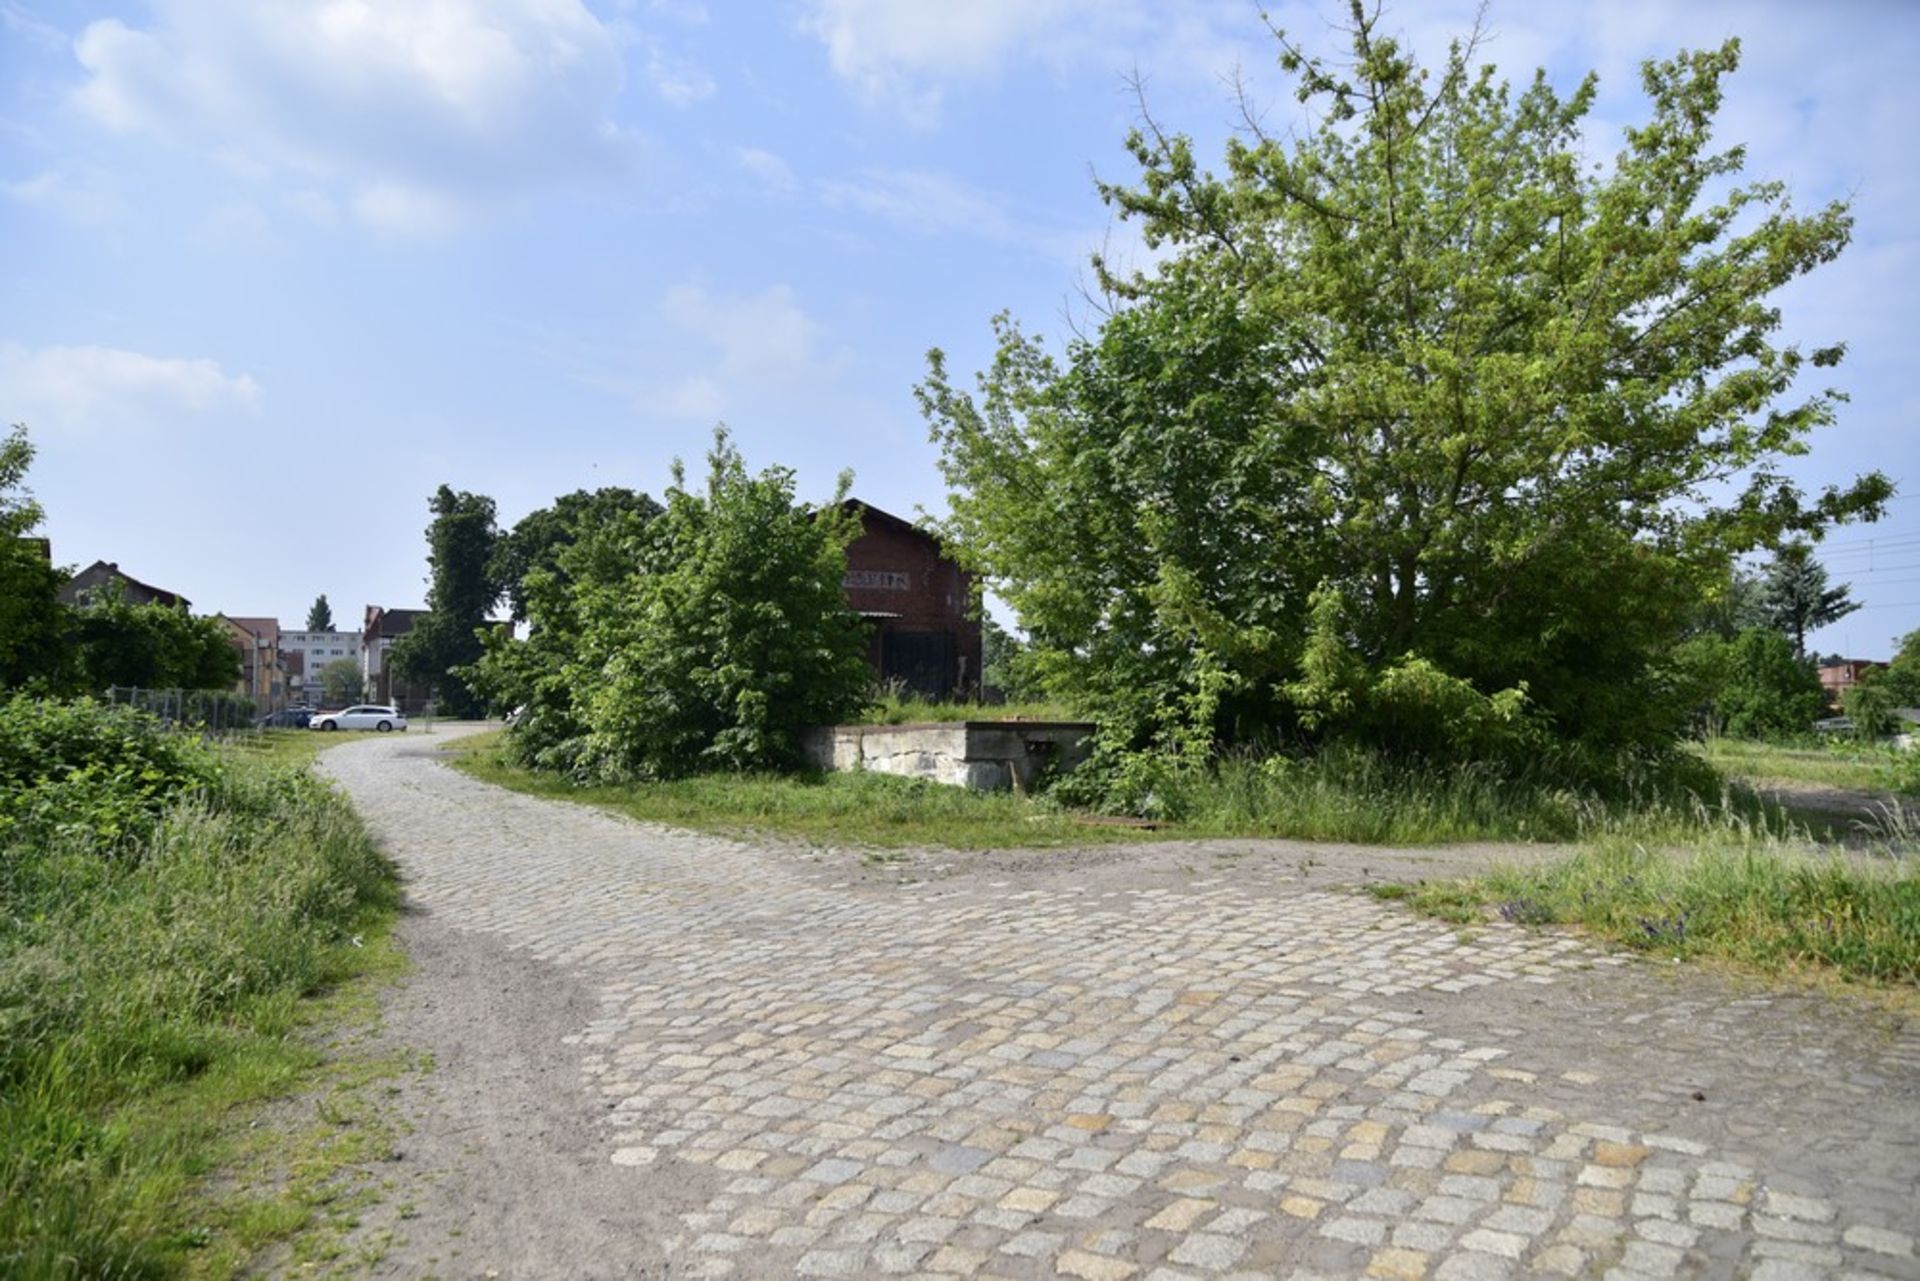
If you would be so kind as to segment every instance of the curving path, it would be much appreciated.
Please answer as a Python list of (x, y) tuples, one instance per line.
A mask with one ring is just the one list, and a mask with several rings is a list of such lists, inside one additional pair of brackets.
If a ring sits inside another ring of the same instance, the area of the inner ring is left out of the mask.
[(1413, 855), (1267, 842), (864, 863), (855, 854), (702, 837), (492, 789), (434, 760), (442, 733), (347, 744), (321, 759), (404, 870), (413, 914), (405, 927), (419, 970), (389, 1010), (390, 1035), (431, 1052), (436, 1066), (402, 1102), (415, 1127), (395, 1166), (397, 1188), (367, 1230), (397, 1233), (378, 1270), (390, 1275), (740, 1277), (925, 1275), (1121, 1279), (1324, 1276), (1920, 1277), (1920, 1026), (1888, 1011), (1615, 956), (1565, 935), (1497, 924), (1463, 933), (1336, 886)]

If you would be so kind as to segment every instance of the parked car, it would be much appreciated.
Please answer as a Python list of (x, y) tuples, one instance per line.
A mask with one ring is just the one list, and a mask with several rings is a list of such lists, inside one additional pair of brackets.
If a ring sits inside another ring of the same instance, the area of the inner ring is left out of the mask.
[(308, 728), (315, 709), (307, 706), (294, 705), (256, 719), (255, 723), (258, 728)]
[(403, 731), (408, 728), (407, 720), (396, 707), (388, 705), (355, 705), (339, 711), (325, 711), (313, 713), (308, 728), (323, 731), (348, 730), (373, 730), (385, 732), (397, 729)]

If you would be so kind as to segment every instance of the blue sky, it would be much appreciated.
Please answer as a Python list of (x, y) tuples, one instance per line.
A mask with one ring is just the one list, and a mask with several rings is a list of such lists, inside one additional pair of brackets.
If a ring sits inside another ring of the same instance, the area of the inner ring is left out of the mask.
[[(300, 619), (318, 591), (355, 621), (363, 605), (420, 603), (426, 497), (441, 481), (494, 496), (507, 523), (569, 489), (621, 483), (659, 492), (676, 454), (697, 466), (715, 421), (727, 421), (754, 467), (784, 462), (816, 498), (849, 466), (861, 497), (902, 514), (942, 508), (943, 490), (910, 391), (933, 344), (968, 371), (985, 360), (990, 315), (1009, 308), (1031, 329), (1060, 335), (1090, 248), (1134, 253), (1130, 227), (1111, 225), (1090, 178), (1129, 176), (1121, 141), (1137, 110), (1122, 81), (1135, 68), (1147, 78), (1155, 114), (1213, 156), (1237, 117), (1226, 85), (1237, 67), (1279, 122), (1295, 108), (1253, 4), (1233, 0), (776, 0), (754, 4), (665, 0), (174, 0), (132, 5), (0, 0), (0, 421), (26, 421), (41, 452), (32, 478), (61, 562), (109, 559), (212, 610)], [(1920, 194), (1911, 136), (1920, 126), (1920, 6), (1904, 3), (1496, 3), (1487, 57), (1518, 77), (1542, 65), (1565, 87), (1590, 67), (1603, 76), (1592, 146), (1610, 156), (1619, 126), (1639, 118), (1638, 61), (1740, 34), (1746, 58), (1722, 117), (1722, 138), (1748, 143), (1751, 173), (1785, 179), (1802, 205), (1851, 194), (1859, 223), (1848, 253), (1781, 296), (1789, 333), (1811, 344), (1846, 339), (1848, 407), (1794, 469), (1814, 486), (1878, 466), (1920, 491), (1911, 351), (1920, 326)], [(1902, 498), (1884, 523), (1836, 532), (1828, 559), (1868, 607), (1816, 638), (1820, 648), (1879, 658), (1920, 621), (1920, 503)], [(1386, 24), (1432, 55), (1471, 24), (1473, 5), (1448, 1), (1394, 8)], [(1308, 44), (1332, 50), (1339, 5), (1282, 3), (1273, 17)]]

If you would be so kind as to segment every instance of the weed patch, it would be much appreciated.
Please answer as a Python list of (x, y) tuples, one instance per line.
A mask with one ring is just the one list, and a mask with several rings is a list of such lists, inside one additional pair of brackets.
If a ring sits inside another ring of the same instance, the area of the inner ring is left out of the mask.
[(1655, 852), (1637, 843), (1615, 839), (1602, 842), (1551, 865), (1499, 871), (1478, 880), (1395, 887), (1394, 895), (1445, 921), (1496, 917), (1525, 925), (1570, 924), (1630, 949), (1685, 958), (1720, 957), (1769, 972), (1815, 967), (1873, 983), (1920, 985), (1920, 875), (1911, 864), (1819, 855), (1775, 846), (1713, 847), (1687, 852)]

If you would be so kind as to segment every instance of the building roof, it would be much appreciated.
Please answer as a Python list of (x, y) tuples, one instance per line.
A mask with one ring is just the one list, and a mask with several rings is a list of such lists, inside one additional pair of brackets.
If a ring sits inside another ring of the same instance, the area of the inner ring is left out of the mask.
[(255, 636), (268, 641), (277, 647), (279, 638), (280, 627), (277, 619), (269, 617), (247, 617), (227, 615), (220, 616), (234, 626)]
[(876, 524), (916, 536), (938, 546), (940, 541), (935, 535), (911, 522), (856, 498), (842, 500), (841, 509), (860, 515), (864, 526), (870, 528)]
[(423, 608), (388, 608), (369, 604), (365, 610), (363, 634), (377, 634), (383, 637), (393, 637), (409, 633), (418, 621), (431, 611)]
[(97, 583), (111, 580), (120, 582), (128, 588), (145, 594), (156, 602), (170, 606), (189, 607), (191, 602), (177, 593), (140, 581), (121, 569), (116, 562), (97, 561), (74, 575), (60, 590), (60, 599), (75, 604), (79, 595)]

